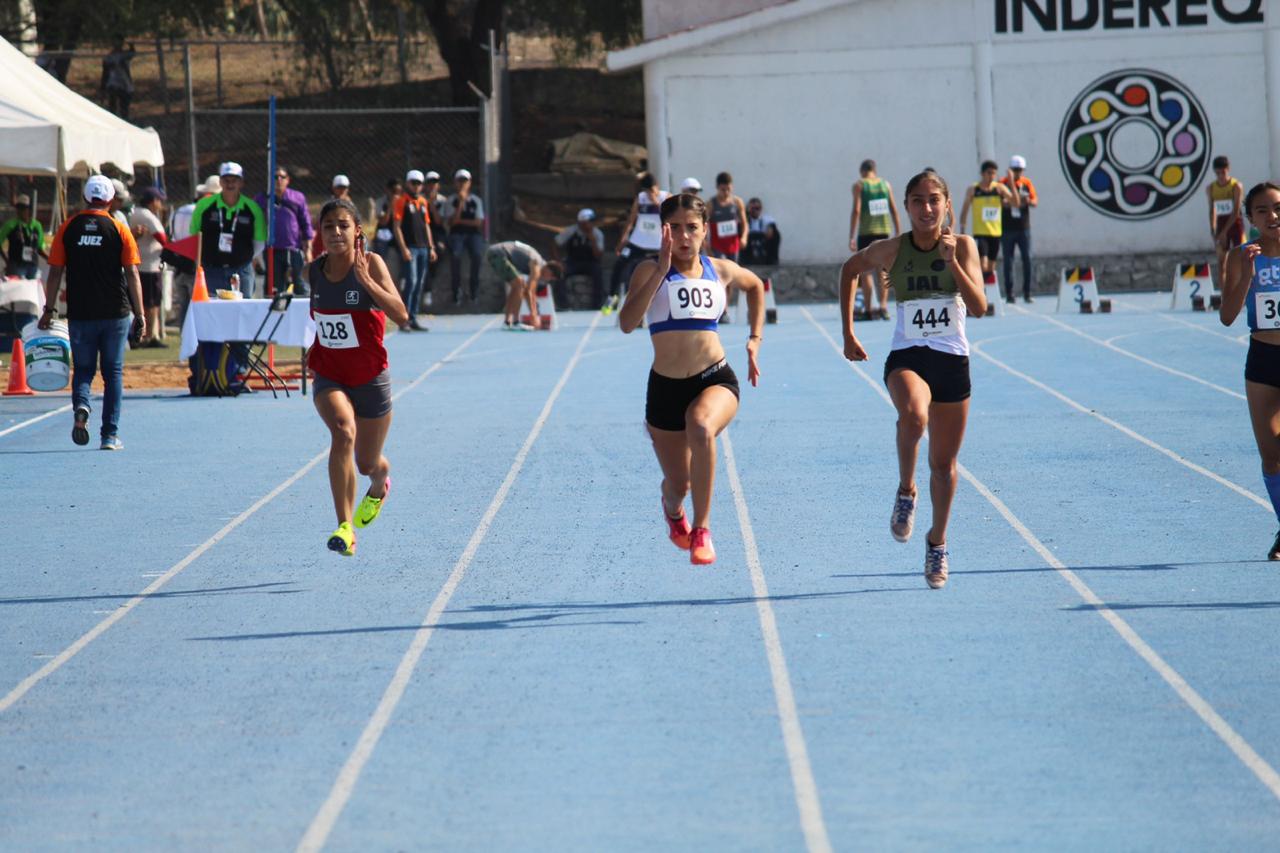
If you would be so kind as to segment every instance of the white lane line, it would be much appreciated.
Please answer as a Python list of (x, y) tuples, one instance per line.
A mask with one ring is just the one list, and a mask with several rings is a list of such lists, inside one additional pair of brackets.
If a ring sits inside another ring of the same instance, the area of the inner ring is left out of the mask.
[(959, 473), (983, 495), (1031, 547), (1073, 587), (1081, 598), (1103, 617), (1125, 641), (1179, 696), (1226, 745), (1249, 770), (1267, 787), (1274, 797), (1280, 800), (1280, 776), (1222, 716), (1121, 617), (1108, 607), (1081, 578), (1065, 566), (1008, 508), (992, 491), (961, 464)]
[(972, 344), (971, 351), (975, 354), (1056, 398), (1071, 407), (1094, 418), (1195, 472), (1202, 475), (1252, 501), (1267, 511), (1272, 513), (1273, 509), (1268, 500), (1159, 444), (1119, 422), (1081, 404), (1042, 382), (1015, 369), (983, 351), (980, 345)]
[(720, 434), (729, 482), (734, 498), (768, 662), (802, 830), (809, 853), (829, 853), (832, 849), (823, 817), (816, 783), (813, 774), (775, 616), (769, 597), (769, 590), (765, 579), (728, 430)]
[(509, 470), (448, 577), (417, 629), (393, 676), (353, 750), (341, 769), (328, 796), (315, 815), (296, 849), (300, 851), (317, 851), (323, 848), (335, 824), (353, 793), (362, 771), (374, 752), (403, 695), (444, 611), (463, 578), (523, 467), (528, 455), (549, 417), (556, 401), (582, 356), (583, 350), (599, 323), (601, 315), (597, 314), (588, 327), (515, 458)]
[(57, 408), (46, 412), (40, 415), (18, 423), (0, 431), (0, 438), (25, 427), (36, 423), (45, 419), (61, 413), (69, 412), (72, 408), (72, 404), (67, 404)]
[[(1153, 649), (1077, 575), (1065, 566), (1009, 509), (993, 492), (963, 465), (958, 465), (959, 472), (1006, 520), (1039, 555), (1066, 580), (1083, 600), (1097, 611), (1133, 650), (1157, 673), (1268, 789), (1275, 798), (1280, 799), (1280, 776), (1220, 714), (1171, 666)], [(831, 335), (802, 307), (803, 312), (843, 359), (843, 352)], [(856, 365), (849, 365), (890, 403), (889, 397)]]
[(1242, 338), (1196, 324), (1164, 311), (1149, 308), (1113, 298), (1113, 303), (1117, 306), (1122, 306), (1142, 313), (1153, 314), (1166, 321), (1184, 326), (1198, 332), (1225, 339), (1236, 344), (1247, 344), (1248, 334)]
[[(164, 586), (197, 559), (238, 527), (245, 521), (299, 480), (330, 453), (327, 448), (311, 459), (289, 477), (233, 519), (162, 574), (133, 598), (122, 604), (107, 618), (97, 624), (38, 670), (23, 680), (0, 700), (0, 713), (7, 711), (37, 684), (61, 667), (150, 596)], [(466, 348), (491, 326), (492, 322), (476, 332), (442, 360), (432, 365), (412, 383), (392, 396), (394, 401), (440, 368), (444, 361)]]
[(1219, 392), (1243, 400), (1247, 399), (1243, 394), (1185, 372), (1167, 366), (1115, 345), (1111, 342), (1086, 333), (1048, 315), (1033, 314), (1017, 306), (1013, 307), (1020, 312), (1048, 322), (1064, 330), (1146, 365), (1202, 385)]

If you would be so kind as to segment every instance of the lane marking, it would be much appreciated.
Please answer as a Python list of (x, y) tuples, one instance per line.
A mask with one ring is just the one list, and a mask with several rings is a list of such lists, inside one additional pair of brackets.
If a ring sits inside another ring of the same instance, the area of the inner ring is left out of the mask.
[(1199, 325), (1157, 309), (1153, 309), (1113, 298), (1113, 303), (1117, 306), (1122, 306), (1143, 313), (1156, 315), (1161, 319), (1178, 324), (1199, 332), (1224, 339), (1236, 344), (1247, 344), (1248, 334), (1242, 339), (1234, 335), (1221, 332)]
[(584, 348), (599, 324), (601, 315), (597, 314), (588, 327), (512, 463), (510, 468), (448, 577), (415, 632), (411, 642), (353, 750), (339, 772), (329, 794), (312, 820), (296, 849), (300, 851), (318, 851), (323, 848), (334, 826), (352, 795), (364, 768), (370, 759), (388, 725), (449, 602), (462, 580), (522, 469), (531, 450), (549, 417), (554, 405), (582, 356)]
[(1028, 316), (1033, 316), (1101, 346), (1151, 367), (1205, 386), (1219, 392), (1245, 401), (1245, 395), (1199, 377), (1167, 366), (1115, 345), (1111, 341), (1102, 339), (1075, 328), (1051, 316), (1030, 312), (1018, 306), (1013, 306), (1016, 311)]
[(832, 849), (823, 817), (816, 782), (813, 774), (767, 583), (765, 579), (729, 434), (727, 428), (720, 437), (724, 452), (727, 473), (736, 508), (772, 681), (783, 739), (789, 762), (795, 797), (807, 849), (812, 853), (829, 853)]
[[(1280, 800), (1280, 776), (1218, 712), (1121, 617), (1117, 614), (1077, 575), (1065, 566), (995, 494), (963, 465), (958, 463), (958, 471), (1005, 519), (1013, 528), (1077, 593), (1089, 605), (1104, 618), (1126, 643), (1133, 650), (1158, 674), (1276, 798)], [(805, 308), (800, 310), (823, 335), (843, 360), (843, 350), (825, 328), (818, 323)], [(853, 362), (847, 363), (891, 404), (889, 396)]]
[(1248, 499), (1269, 512), (1273, 511), (1270, 502), (1253, 492), (1190, 460), (1163, 446), (1119, 422), (1081, 404), (1033, 377), (1015, 369), (983, 351), (979, 344), (972, 344), (971, 349), (972, 353), (979, 356), (1056, 398), (1071, 407), (1094, 418), (1195, 472), (1202, 475)]
[[(25, 678), (0, 700), (0, 713), (7, 711), (37, 684), (56, 671), (150, 596), (164, 586), (202, 555), (304, 476), (330, 453), (327, 447), (311, 459), (285, 480), (238, 515), (162, 574), (135, 596), (123, 604), (35, 672)], [(392, 396), (394, 401), (444, 365), (443, 359), (432, 365), (412, 383)], [(465, 349), (496, 322), (496, 317), (457, 347), (446, 359)]]
[(44, 413), (40, 415), (18, 423), (3, 430), (0, 430), (0, 438), (25, 427), (33, 424), (58, 414), (71, 411), (73, 405), (67, 404), (60, 407)]

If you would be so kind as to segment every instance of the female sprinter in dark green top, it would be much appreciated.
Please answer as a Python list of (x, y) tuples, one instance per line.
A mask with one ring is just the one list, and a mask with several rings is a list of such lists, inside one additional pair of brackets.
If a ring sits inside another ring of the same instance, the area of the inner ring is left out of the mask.
[(979, 258), (973, 237), (953, 234), (945, 224), (953, 209), (947, 185), (938, 174), (929, 169), (913, 177), (906, 186), (905, 202), (912, 230), (895, 238), (880, 240), (853, 255), (844, 265), (841, 274), (841, 311), (845, 357), (856, 362), (868, 357), (855, 334), (852, 314), (853, 286), (858, 276), (874, 268), (888, 269), (895, 293), (897, 316), (891, 351), (884, 368), (885, 381), (898, 414), (897, 441), (900, 480), (891, 517), (890, 532), (897, 541), (907, 542), (912, 532), (917, 495), (915, 476), (918, 446), (927, 427), (929, 434), (930, 487), (934, 521), (926, 537), (925, 578), (931, 589), (945, 585), (948, 574), (946, 529), (957, 482), (957, 458), (966, 425), (970, 387), (965, 315), (982, 316), (986, 309)]

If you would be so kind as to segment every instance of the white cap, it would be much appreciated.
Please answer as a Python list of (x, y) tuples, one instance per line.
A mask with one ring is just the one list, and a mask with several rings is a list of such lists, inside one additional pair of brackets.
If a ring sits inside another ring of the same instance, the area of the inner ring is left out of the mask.
[(1009, 168), (1014, 169), (1026, 169), (1026, 161), (1024, 157), (1020, 155), (1013, 155), (1010, 160)]
[(471, 180), (473, 175), (466, 169), (459, 169), (455, 172), (454, 179), (456, 180), (460, 179), (465, 180)]
[(702, 190), (702, 186), (696, 178), (688, 177), (682, 183), (680, 188), (682, 192), (688, 191), (699, 192)]
[(88, 202), (97, 201), (111, 201), (115, 195), (115, 191), (110, 179), (103, 175), (92, 175), (85, 183), (83, 190), (84, 199)]
[(111, 179), (112, 184), (116, 198), (123, 202), (129, 200), (130, 196), (128, 190), (122, 181), (118, 179)]
[(596, 217), (594, 210), (587, 208), (583, 208), (577, 213), (577, 221), (594, 221)]
[(431, 170), (426, 173), (425, 177), (425, 181), (439, 181), (441, 176), (437, 171)]
[(406, 183), (414, 181), (423, 182), (424, 178), (422, 171), (415, 169), (411, 169), (406, 174), (405, 181)]
[(350, 179), (344, 174), (340, 174), (333, 177), (331, 184), (334, 187), (350, 187)]
[(223, 177), (231, 176), (238, 177), (243, 179), (244, 173), (242, 166), (238, 163), (232, 161), (228, 161), (221, 164), (219, 171), (219, 175)]
[(213, 194), (221, 192), (221, 181), (218, 175), (211, 175), (206, 178), (204, 182), (196, 187), (197, 194)]

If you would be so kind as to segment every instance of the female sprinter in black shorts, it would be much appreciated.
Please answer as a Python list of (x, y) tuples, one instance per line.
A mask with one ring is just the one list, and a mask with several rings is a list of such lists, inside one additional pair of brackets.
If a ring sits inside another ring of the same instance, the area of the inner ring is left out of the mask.
[[(354, 527), (365, 527), (377, 517), (390, 488), (389, 463), (381, 453), (391, 422), (391, 385), (383, 334), (387, 315), (397, 325), (405, 325), (410, 318), (381, 256), (367, 252), (358, 211), (348, 199), (334, 199), (322, 207), (319, 223), (326, 253), (310, 264), (311, 310), (318, 331), (308, 357), (308, 365), (315, 373), (313, 401), (332, 436), (328, 468), (333, 499), (339, 526), (328, 538), (328, 548), (349, 557), (355, 553)], [(357, 488), (356, 469), (371, 480), (367, 493), (353, 513)]]
[[(1251, 332), (1245, 370), (1245, 390), (1252, 426), (1262, 465), (1262, 477), (1276, 516), (1280, 520), (1280, 185), (1268, 182), (1255, 185), (1246, 195), (1244, 211), (1260, 235), (1256, 240), (1230, 250), (1226, 257), (1220, 311), (1221, 322), (1229, 327), (1244, 307)], [(1279, 532), (1268, 553), (1268, 560), (1280, 560), (1280, 536)]]
[[(663, 474), (661, 504), (672, 543), (690, 551), (691, 563), (704, 566), (716, 560), (708, 527), (715, 466), (715, 438), (733, 419), (739, 404), (739, 384), (728, 362), (716, 328), (725, 309), (728, 286), (740, 288), (747, 299), (750, 329), (747, 345), (749, 383), (756, 386), (760, 377), (757, 361), (764, 319), (764, 287), (759, 277), (730, 260), (714, 260), (698, 252), (706, 235), (708, 213), (705, 203), (695, 195), (683, 194), (667, 198), (660, 206), (661, 242), (657, 258), (642, 261), (633, 272), (619, 321), (623, 333), (631, 333), (643, 320), (647, 322), (655, 355), (647, 386), (646, 421)], [(693, 527), (684, 515), (683, 500), (692, 489)]]
[(948, 187), (938, 174), (929, 169), (913, 177), (906, 186), (905, 203), (913, 230), (894, 238), (880, 240), (853, 255), (843, 266), (841, 277), (841, 309), (845, 357), (856, 362), (868, 357), (855, 335), (852, 314), (853, 284), (862, 273), (878, 268), (889, 270), (897, 308), (896, 326), (883, 376), (898, 414), (897, 444), (900, 478), (889, 529), (895, 540), (906, 543), (912, 532), (917, 493), (914, 479), (919, 444), (927, 427), (933, 524), (926, 537), (925, 578), (930, 588), (942, 588), (948, 577), (946, 532), (950, 509), (957, 485), (957, 459), (965, 428), (970, 394), (969, 346), (965, 332), (965, 312), (981, 317), (986, 309), (981, 268), (975, 241), (967, 235), (956, 236), (944, 225), (952, 210)]

